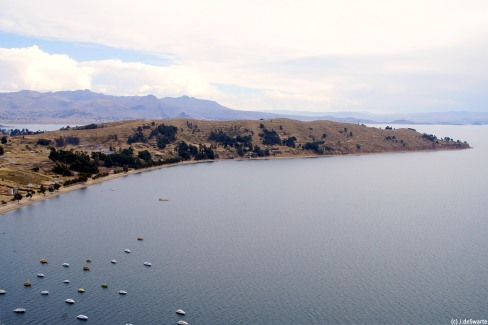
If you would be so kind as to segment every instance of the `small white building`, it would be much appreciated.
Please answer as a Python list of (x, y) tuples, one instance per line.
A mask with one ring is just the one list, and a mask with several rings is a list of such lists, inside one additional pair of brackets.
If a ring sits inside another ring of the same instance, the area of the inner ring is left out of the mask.
[(7, 195), (11, 195), (12, 196), (16, 194), (18, 194), (18, 188), (16, 187), (12, 188), (8, 188), (7, 191)]

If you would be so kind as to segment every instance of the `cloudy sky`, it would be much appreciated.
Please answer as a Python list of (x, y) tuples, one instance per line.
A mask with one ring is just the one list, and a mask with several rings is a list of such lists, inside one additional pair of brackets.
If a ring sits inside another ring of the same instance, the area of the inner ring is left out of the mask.
[(250, 110), (350, 111), (379, 113), (453, 111), (488, 111), (488, 0), (253, 0), (240, 1), (226, 0), (137, 0), (83, 0), (1, 0), (0, 5), (0, 93), (26, 89), (44, 91), (86, 89), (113, 95), (154, 95), (158, 97), (187, 95), (216, 101), (231, 108)]

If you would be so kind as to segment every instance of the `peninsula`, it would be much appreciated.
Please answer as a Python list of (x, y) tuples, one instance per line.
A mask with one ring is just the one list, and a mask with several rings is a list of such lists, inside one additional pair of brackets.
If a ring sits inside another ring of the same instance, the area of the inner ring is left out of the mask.
[(194, 120), (182, 118), (165, 120), (136, 120), (85, 125), (81, 127), (66, 127), (57, 131), (37, 133), (26, 130), (19, 130), (3, 137), (0, 149), (0, 213), (68, 191), (119, 176), (163, 166), (201, 161), (231, 159), (283, 158), (411, 151), (465, 149), (470, 147), (468, 143), (446, 137), (440, 139), (431, 134), (422, 134), (413, 129), (378, 128), (357, 124), (342, 123), (323, 120), (308, 122), (285, 119), (221, 121)]

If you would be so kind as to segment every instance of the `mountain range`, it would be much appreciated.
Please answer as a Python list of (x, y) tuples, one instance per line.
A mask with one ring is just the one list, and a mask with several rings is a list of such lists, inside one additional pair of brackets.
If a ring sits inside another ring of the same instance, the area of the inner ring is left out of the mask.
[(280, 118), (287, 118), (305, 121), (316, 120), (328, 120), (341, 122), (373, 124), (378, 123), (401, 124), (488, 124), (488, 112), (448, 112), (426, 113), (396, 114), (378, 114), (351, 112), (331, 112), (327, 113), (292, 111), (248, 111), (231, 109), (213, 101), (184, 96), (175, 98), (170, 97), (158, 98), (152, 95), (142, 96), (114, 96), (97, 93), (87, 90), (48, 92), (43, 93), (29, 90), (24, 90), (19, 92), (7, 93), (0, 93), (0, 122), (5, 123), (92, 123), (140, 119), (155, 119), (188, 118), (203, 120), (250, 120)]

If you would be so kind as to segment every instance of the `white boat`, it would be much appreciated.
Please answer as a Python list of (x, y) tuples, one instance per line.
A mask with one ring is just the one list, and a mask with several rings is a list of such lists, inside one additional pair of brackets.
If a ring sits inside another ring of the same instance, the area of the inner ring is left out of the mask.
[(75, 302), (76, 301), (70, 298), (69, 298), (64, 301), (69, 304), (74, 304)]
[(121, 295), (125, 295), (128, 293), (126, 291), (122, 290), (121, 289), (118, 293)]
[(84, 320), (88, 320), (88, 317), (85, 315), (79, 315), (78, 314), (77, 319)]
[(26, 309), (24, 308), (15, 308), (13, 311), (13, 312), (18, 313), (25, 313), (26, 311)]
[(115, 260), (111, 260), (112, 265), (113, 264), (116, 264), (118, 262)]
[(130, 253), (132, 252), (128, 249), (125, 249), (124, 252), (126, 253)]
[(63, 263), (62, 266), (65, 267), (69, 267), (69, 263)]
[(6, 291), (2, 289), (0, 289), (0, 295), (6, 294)]
[(68, 280), (65, 280), (62, 282), (67, 284), (71, 282)]
[(37, 276), (37, 277), (42, 278), (46, 276), (42, 273), (38, 273)]
[(152, 266), (152, 263), (148, 262), (147, 262), (142, 263), (146, 266)]
[(43, 290), (45, 291), (41, 291), (41, 295), (48, 295), (49, 293), (49, 291)]
[(176, 313), (181, 315), (185, 315), (186, 314), (184, 310), (180, 309), (176, 310)]
[(189, 325), (189, 323), (185, 321), (181, 320), (176, 323), (179, 325)]

